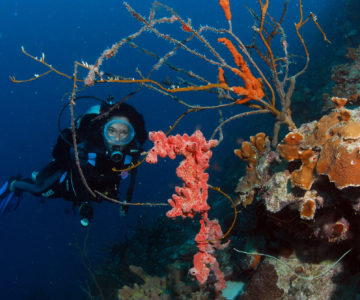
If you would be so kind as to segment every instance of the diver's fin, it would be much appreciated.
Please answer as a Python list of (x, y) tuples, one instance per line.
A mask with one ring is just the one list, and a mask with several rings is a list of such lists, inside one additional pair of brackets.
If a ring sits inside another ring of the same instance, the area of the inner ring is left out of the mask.
[(21, 200), (22, 192), (18, 191), (10, 191), (9, 187), (11, 182), (15, 179), (11, 179), (4, 183), (0, 189), (0, 214), (2, 214), (16, 210), (19, 205)]

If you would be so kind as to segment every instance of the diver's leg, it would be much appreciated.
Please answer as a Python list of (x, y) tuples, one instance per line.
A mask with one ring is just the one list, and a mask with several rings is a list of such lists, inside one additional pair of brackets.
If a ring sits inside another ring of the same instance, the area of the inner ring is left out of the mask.
[(33, 182), (33, 181), (18, 180), (14, 180), (10, 185), (10, 190), (13, 191), (22, 191), (37, 194), (41, 193), (46, 190), (58, 180), (59, 180), (62, 175), (65, 172), (62, 170), (57, 170), (54, 174), (50, 174), (42, 180)]
[(19, 176), (14, 178), (10, 178), (0, 189), (0, 214), (16, 210), (20, 202), (21, 198), (22, 192), (27, 192), (32, 193), (39, 196), (50, 187), (58, 180), (59, 180), (64, 172), (64, 171), (59, 169), (52, 173), (50, 173), (41, 181), (35, 181), (35, 182), (30, 179), (26, 180), (19, 179)]
[(47, 165), (36, 177), (35, 180), (27, 179), (21, 179), (21, 176), (15, 176), (8, 179), (3, 186), (0, 187), (0, 213), (4, 213), (16, 210), (20, 202), (21, 198), (23, 192), (28, 192), (38, 196), (43, 196), (42, 194), (55, 184), (59, 179), (62, 180), (62, 176), (66, 173), (58, 163), (54, 160)]

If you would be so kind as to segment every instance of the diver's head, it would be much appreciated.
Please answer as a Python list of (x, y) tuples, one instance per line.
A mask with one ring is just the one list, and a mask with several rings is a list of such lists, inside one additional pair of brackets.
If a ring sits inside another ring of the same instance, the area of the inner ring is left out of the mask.
[[(133, 148), (135, 144), (140, 146), (144, 144), (147, 138), (147, 134), (143, 117), (130, 105), (126, 103), (121, 103), (121, 105), (116, 104), (116, 107), (104, 104), (91, 107), (87, 113), (80, 119), (78, 126), (78, 134), (79, 140), (84, 141), (89, 149), (95, 149), (106, 152), (109, 156), (113, 150), (122, 152), (129, 146)], [(99, 118), (100, 114), (104, 114), (104, 117)]]
[(135, 131), (128, 118), (123, 116), (114, 116), (107, 121), (104, 126), (103, 137), (104, 135), (104, 143), (107, 150), (110, 155), (111, 159), (116, 162), (121, 161), (122, 157), (122, 152), (127, 145), (133, 140), (135, 135)]

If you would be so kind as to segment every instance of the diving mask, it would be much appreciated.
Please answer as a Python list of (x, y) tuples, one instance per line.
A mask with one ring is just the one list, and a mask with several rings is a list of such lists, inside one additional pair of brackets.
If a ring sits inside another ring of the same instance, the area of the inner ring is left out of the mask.
[(133, 127), (130, 123), (123, 119), (113, 119), (105, 124), (104, 129), (104, 137), (107, 144), (121, 146), (126, 145), (132, 141), (135, 135), (135, 131)]

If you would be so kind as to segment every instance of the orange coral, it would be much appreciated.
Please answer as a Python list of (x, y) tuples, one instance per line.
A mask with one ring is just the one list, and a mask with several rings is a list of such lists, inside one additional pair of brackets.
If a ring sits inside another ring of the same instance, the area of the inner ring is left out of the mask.
[(346, 109), (344, 109), (345, 106), (348, 101), (346, 98), (332, 97), (331, 100), (335, 105), (336, 108), (339, 109), (341, 118), (341, 120), (346, 122), (347, 121), (349, 120), (351, 116), (350, 112)]
[(259, 133), (254, 136), (250, 136), (250, 142), (246, 141), (242, 143), (241, 149), (235, 149), (234, 152), (235, 154), (247, 163), (246, 175), (240, 179), (235, 191), (242, 194), (242, 199), (237, 201), (243, 203), (241, 204), (245, 206), (252, 203), (255, 192), (254, 193), (254, 188), (260, 181), (259, 175), (257, 169), (258, 161), (265, 151), (266, 147), (269, 147), (269, 140), (264, 133)]
[(360, 124), (354, 120), (349, 120), (348, 122), (332, 127), (329, 131), (333, 137), (327, 140), (323, 145), (320, 158), (317, 167), (317, 173), (328, 175), (330, 181), (334, 182), (337, 187), (341, 189), (350, 186), (360, 186), (360, 147), (358, 143), (360, 136)]
[(349, 226), (348, 226), (339, 220), (333, 226), (332, 236), (328, 238), (328, 241), (331, 242), (338, 242), (346, 238), (346, 235), (349, 229)]
[(345, 106), (347, 102), (347, 99), (345, 98), (333, 97), (332, 96), (331, 101), (335, 104), (336, 108), (340, 108)]
[(258, 133), (254, 136), (250, 136), (250, 142), (246, 141), (245, 140), (242, 144), (241, 149), (235, 149), (234, 152), (235, 154), (247, 163), (249, 168), (254, 168), (257, 164), (258, 157), (261, 156), (265, 149), (268, 139), (265, 134), (265, 133), (260, 132), (262, 133)]
[(295, 132), (289, 132), (284, 139), (285, 143), (291, 145), (299, 145), (301, 141), (303, 138), (302, 134)]
[(261, 80), (254, 77), (251, 72), (247, 64), (244, 60), (242, 56), (237, 50), (230, 40), (226, 38), (219, 38), (217, 42), (223, 43), (228, 49), (232, 55), (236, 66), (240, 69), (232, 68), (232, 72), (239, 76), (244, 82), (244, 87), (236, 86), (232, 87), (232, 91), (238, 95), (244, 96), (238, 100), (237, 101), (238, 104), (243, 104), (251, 100), (256, 100), (261, 99), (265, 96)]
[(291, 182), (293, 186), (297, 186), (305, 190), (310, 190), (311, 186), (315, 179), (314, 170), (316, 166), (318, 159), (317, 154), (314, 153), (311, 149), (307, 149), (307, 150), (300, 151), (298, 152), (299, 156), (299, 160), (300, 158), (302, 162), (300, 169), (293, 171), (291, 175)]
[(342, 121), (347, 122), (350, 118), (351, 117), (351, 113), (347, 110), (342, 110), (340, 113)]
[(250, 139), (251, 142), (253, 146), (255, 146), (257, 150), (261, 153), (263, 153), (265, 149), (266, 145), (266, 134), (262, 132), (259, 132), (261, 133), (257, 133), (255, 136), (251, 136)]
[(246, 141), (242, 143), (242, 145), (241, 149), (235, 149), (234, 152), (235, 154), (247, 163), (249, 168), (253, 168), (256, 164), (256, 151), (253, 147), (250, 142), (248, 142)]
[(283, 157), (288, 161), (292, 161), (296, 159), (300, 159), (299, 154), (300, 149), (299, 146), (303, 138), (302, 134), (301, 133), (293, 132), (289, 132), (284, 139), (283, 143), (279, 145), (278, 146), (277, 148), (281, 155)]
[(360, 123), (353, 121), (349, 121), (348, 123), (343, 125), (343, 126), (331, 130), (331, 133), (335, 133), (345, 141), (347, 141), (358, 140), (360, 137)]
[(283, 157), (288, 161), (292, 161), (298, 159), (302, 161), (301, 167), (291, 173), (291, 180), (292, 186), (296, 186), (301, 188), (305, 190), (310, 190), (311, 186), (315, 179), (314, 170), (316, 166), (318, 158), (317, 154), (310, 148), (306, 149), (301, 149), (301, 146), (304, 142), (302, 133), (296, 132), (290, 132), (285, 137), (282, 144), (278, 145), (277, 149), (282, 157)]
[(220, 67), (219, 66), (219, 71), (218, 75), (219, 83), (226, 83), (226, 81), (224, 75), (224, 70)]
[(318, 122), (314, 122), (299, 129), (297, 133), (292, 132), (287, 135), (283, 141), (277, 148), (283, 158), (289, 161), (301, 159), (302, 163), (300, 169), (292, 171), (291, 180), (293, 186), (299, 187), (305, 190), (309, 190), (317, 174), (328, 176), (329, 180), (335, 184), (337, 188), (341, 189), (351, 186), (360, 186), (360, 121), (356, 114), (345, 108), (346, 98), (341, 98), (333, 97), (332, 100), (336, 105), (336, 109), (327, 115), (323, 116)]
[(312, 220), (314, 217), (316, 208), (316, 204), (314, 200), (310, 198), (308, 198), (302, 202), (300, 208), (300, 218), (307, 220)]
[(317, 160), (317, 154), (312, 151), (312, 149), (306, 149), (302, 150), (300, 146), (303, 141), (303, 135), (298, 132), (290, 132), (285, 136), (283, 143), (278, 146), (277, 148), (281, 156), (285, 158), (288, 161), (292, 161), (298, 159), (300, 159), (302, 162), (300, 169), (293, 171), (291, 175), (291, 180), (292, 186), (296, 186), (301, 188), (305, 190), (310, 190), (311, 186), (315, 179), (314, 170), (316, 166)]
[(354, 147), (350, 145), (343, 144), (339, 141), (335, 143), (328, 142), (324, 147), (322, 151), (322, 154), (317, 166), (317, 172), (320, 174), (324, 174), (328, 175), (330, 181), (334, 182), (336, 186), (340, 189), (351, 186), (360, 186), (360, 149), (358, 146)]
[(340, 122), (341, 116), (338, 111), (334, 110), (328, 115), (323, 116), (316, 124), (315, 128), (310, 136), (307, 138), (306, 143), (311, 146), (314, 147), (322, 147), (322, 146), (330, 137), (329, 133), (329, 129), (336, 125)]
[(226, 19), (229, 21), (231, 21), (231, 16), (230, 5), (229, 0), (219, 0), (219, 3), (223, 10), (225, 14)]

